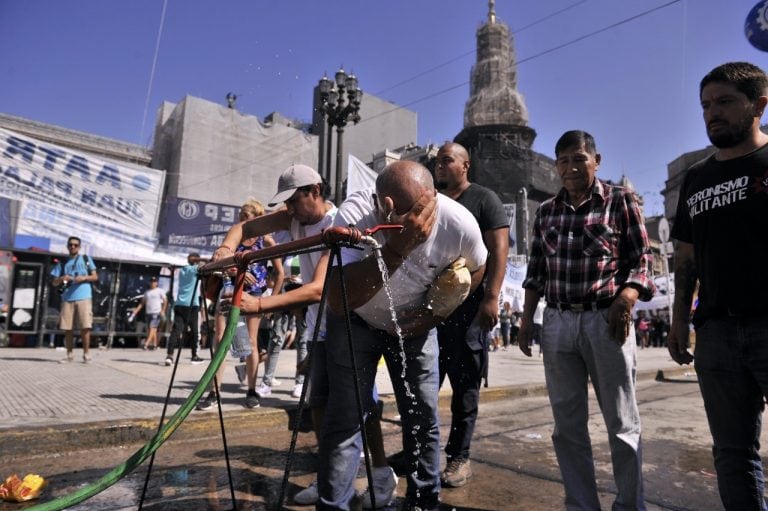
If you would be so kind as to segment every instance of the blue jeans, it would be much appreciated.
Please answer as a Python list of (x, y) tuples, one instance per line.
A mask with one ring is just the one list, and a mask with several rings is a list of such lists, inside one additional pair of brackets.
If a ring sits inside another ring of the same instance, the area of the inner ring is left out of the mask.
[[(398, 339), (382, 331), (369, 328), (360, 318), (354, 318), (351, 325), (354, 351), (363, 410), (366, 414), (374, 410), (373, 391), (378, 361), (383, 355), (387, 364), (402, 421), (404, 450), (408, 456), (409, 471), (406, 497), (423, 508), (437, 508), (440, 485), (439, 476), (438, 368), (438, 349), (436, 333), (408, 339), (404, 342), (405, 370), (403, 366)], [(362, 442), (361, 431), (346, 328), (344, 319), (329, 314), (327, 318), (327, 337), (326, 342), (329, 395), (320, 436), (318, 486), (320, 498), (316, 509), (348, 510), (354, 495), (354, 482), (358, 468)]]
[[(278, 326), (277, 321), (270, 336), (268, 350), (268, 357), (265, 363), (265, 370), (262, 382), (263, 384), (271, 387), (278, 363), (279, 356), (282, 350), (282, 346), (288, 332)], [(297, 365), (303, 361), (307, 355), (307, 344), (310, 333), (306, 328), (301, 328), (297, 327), (296, 338), (293, 343), (296, 349)], [(295, 384), (303, 384), (304, 380), (304, 374), (295, 373)]]
[(714, 444), (713, 452), (720, 496), (725, 508), (729, 510), (766, 510), (762, 462), (759, 453), (762, 415), (765, 397), (768, 393), (768, 318), (747, 318), (724, 317), (707, 320), (696, 329), (695, 366)]
[(636, 366), (635, 330), (630, 327), (630, 334), (621, 346), (608, 336), (607, 309), (583, 312), (561, 311), (547, 307), (545, 311), (541, 341), (543, 352), (546, 382), (555, 424), (552, 440), (565, 488), (565, 506), (567, 510), (599, 510), (600, 506), (595, 479), (594, 464), (588, 426), (588, 380), (592, 383), (607, 429), (617, 495), (612, 507), (614, 511), (622, 510), (645, 511), (642, 475), (641, 425), (635, 392)]

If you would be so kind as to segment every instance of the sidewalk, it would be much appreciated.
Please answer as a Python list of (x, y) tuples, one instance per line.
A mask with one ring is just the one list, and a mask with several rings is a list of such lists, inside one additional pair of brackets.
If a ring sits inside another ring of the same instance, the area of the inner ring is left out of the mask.
[[(133, 349), (90, 350), (94, 360), (88, 364), (81, 363), (82, 349), (75, 352), (75, 363), (59, 364), (65, 353), (60, 349), (36, 348), (1, 348), (0, 353), (0, 444), (0, 452), (11, 454), (21, 450), (31, 442), (40, 450), (47, 446), (61, 450), (73, 450), (97, 443), (101, 445), (145, 442), (156, 432), (173, 368), (164, 366), (165, 350), (146, 351)], [(298, 399), (291, 397), (297, 352), (288, 350), (281, 353), (276, 375), (282, 385), (272, 387), (272, 395), (262, 400), (260, 409), (247, 409), (243, 406), (246, 388), (239, 383), (234, 370), (235, 360), (227, 357), (222, 388), (222, 405), (227, 428), (242, 424), (250, 428), (289, 422), (291, 413), (298, 406)], [(543, 363), (534, 350), (533, 358), (526, 358), (516, 346), (490, 353), (489, 386), (482, 389), (481, 401), (545, 394)], [(190, 350), (184, 349), (179, 363), (166, 417), (175, 412), (188, 396), (209, 363), (210, 355), (203, 349), (204, 365), (190, 365)], [(668, 376), (694, 372), (692, 366), (681, 367), (672, 361), (665, 348), (650, 348), (638, 351), (638, 379), (655, 378), (660, 370)], [(182, 426), (216, 430), (220, 427), (215, 407), (207, 412), (193, 411)], [(377, 379), (377, 385), (388, 413), (394, 414), (392, 387), (385, 367), (381, 365)], [(446, 381), (441, 393), (441, 406), (449, 406), (450, 389)]]

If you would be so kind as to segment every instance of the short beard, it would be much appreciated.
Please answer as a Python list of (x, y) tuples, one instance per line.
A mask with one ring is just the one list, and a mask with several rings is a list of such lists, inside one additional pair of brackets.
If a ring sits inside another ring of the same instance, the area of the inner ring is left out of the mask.
[(707, 134), (712, 144), (719, 149), (723, 149), (735, 147), (739, 145), (749, 138), (752, 126), (753, 118), (751, 117), (745, 117), (741, 123), (730, 125), (727, 131), (714, 135), (710, 134), (708, 129)]
[(443, 190), (447, 189), (448, 185), (449, 184), (445, 181), (435, 181), (435, 188), (438, 190)]

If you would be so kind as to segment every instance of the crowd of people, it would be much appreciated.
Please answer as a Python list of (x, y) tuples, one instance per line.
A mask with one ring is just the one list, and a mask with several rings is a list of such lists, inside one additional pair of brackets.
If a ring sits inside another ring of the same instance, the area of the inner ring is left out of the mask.
[[(499, 295), (510, 241), (508, 219), (495, 192), (468, 181), (471, 157), (462, 145), (446, 142), (436, 155), (434, 175), (416, 161), (394, 161), (380, 172), (373, 188), (350, 194), (338, 208), (327, 199), (329, 189), (318, 173), (306, 165), (292, 165), (281, 175), (269, 211), (250, 201), (213, 255), (213, 261), (276, 244), (273, 233), (283, 232), (286, 240), (304, 239), (332, 226), (365, 228), (394, 223), (403, 228), (375, 232), (375, 244), (340, 248), (338, 265), (329, 266), (330, 249), (299, 254), (302, 283), (284, 282), (282, 259), (249, 268), (241, 305), (252, 349), (238, 373), (247, 384), (245, 406), (251, 408), (272, 391), (275, 358), (288, 339), (298, 347), (295, 396), (303, 395), (305, 379), (319, 453), (316, 481), (293, 496), (295, 502), (322, 510), (350, 510), (361, 500), (364, 508), (380, 508), (391, 503), (398, 481), (394, 468), (405, 477), (405, 510), (437, 510), (442, 488), (464, 487), (471, 479), (471, 440), (478, 415), (481, 380), (487, 374), (488, 352), (515, 344), (529, 357), (538, 343), (555, 425), (552, 440), (564, 487), (566, 509), (600, 510), (588, 421), (588, 384), (594, 388), (606, 427), (616, 489), (613, 510), (645, 510), (641, 423), (636, 394), (637, 349), (667, 345), (672, 358), (680, 364), (695, 362), (688, 343), (691, 307), (698, 283), (698, 305), (692, 320), (697, 336), (695, 365), (711, 431), (720, 495), (726, 510), (767, 509), (759, 444), (762, 411), (767, 393), (768, 278), (763, 270), (768, 224), (768, 138), (759, 128), (768, 100), (768, 77), (759, 67), (741, 62), (717, 66), (699, 84), (706, 131), (717, 152), (691, 168), (682, 186), (672, 237), (676, 239), (674, 316), (670, 325), (665, 314), (632, 313), (637, 301), (649, 301), (654, 293), (651, 251), (639, 202), (634, 192), (596, 177), (602, 161), (594, 136), (583, 130), (565, 131), (554, 146), (555, 166), (563, 184), (559, 193), (539, 204), (533, 225), (522, 312), (517, 312)], [(90, 328), (88, 283), (97, 277), (92, 261), (78, 255), (79, 239), (69, 238), (70, 260), (53, 270), (53, 285), (64, 287), (61, 326), (67, 333), (67, 362), (72, 361), (72, 329), (77, 322), (85, 341)], [(181, 269), (166, 363), (170, 365), (183, 335), (190, 333), (192, 362), (200, 361), (197, 339), (199, 254), (190, 254), (187, 266)], [(381, 357), (385, 360), (402, 420), (402, 451), (386, 457), (382, 443), (375, 379)], [(168, 302), (155, 294), (156, 280), (134, 312), (144, 308), (149, 320), (148, 349), (158, 346), (152, 328), (166, 313)], [(369, 489), (358, 495), (354, 488), (364, 436), (372, 458), (374, 500)], [(439, 426), (437, 394), (447, 376), (452, 392), (450, 425)], [(227, 296), (217, 301), (214, 348), (222, 338)], [(214, 386), (197, 407), (209, 410), (221, 390)], [(265, 374), (257, 388), (258, 364), (266, 358)], [(326, 292), (328, 309), (320, 315), (319, 303)], [(441, 471), (441, 435), (444, 439), (445, 465)], [(260, 339), (258, 326), (272, 325)], [(339, 272), (354, 286), (341, 286)], [(84, 341), (84, 362), (90, 358)]]

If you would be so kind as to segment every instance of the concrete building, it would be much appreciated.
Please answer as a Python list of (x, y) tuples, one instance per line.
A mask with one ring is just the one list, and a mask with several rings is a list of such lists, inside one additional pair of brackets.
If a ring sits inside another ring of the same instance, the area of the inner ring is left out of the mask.
[(315, 167), (318, 159), (316, 138), (299, 123), (295, 123), (275, 113), (263, 121), (257, 117), (227, 106), (187, 95), (179, 104), (164, 102), (158, 111), (152, 153), (152, 167), (167, 170), (166, 196), (225, 204), (240, 205), (252, 196), (266, 205), (276, 189), (279, 174), (291, 164), (300, 163)]

